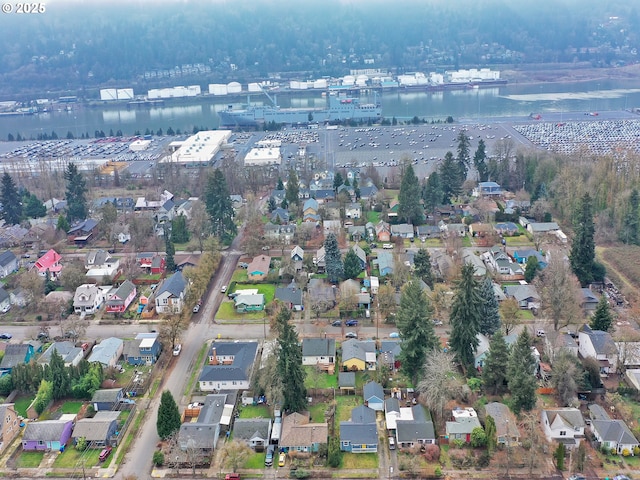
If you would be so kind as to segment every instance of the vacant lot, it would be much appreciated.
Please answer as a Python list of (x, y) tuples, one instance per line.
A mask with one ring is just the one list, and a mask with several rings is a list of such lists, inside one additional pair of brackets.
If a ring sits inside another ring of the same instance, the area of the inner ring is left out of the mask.
[(599, 259), (604, 263), (607, 270), (607, 274), (615, 283), (629, 301), (637, 300), (640, 296), (640, 283), (640, 246), (624, 245), (626, 246), (606, 247), (597, 247), (596, 252)]

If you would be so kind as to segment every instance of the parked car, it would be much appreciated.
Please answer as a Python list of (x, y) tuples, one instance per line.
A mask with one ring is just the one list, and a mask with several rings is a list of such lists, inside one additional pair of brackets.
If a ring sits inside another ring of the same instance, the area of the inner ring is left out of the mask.
[(356, 339), (358, 338), (357, 333), (353, 332), (347, 332), (345, 335), (346, 338), (351, 339)]
[(433, 319), (433, 322), (434, 326), (442, 326), (443, 324), (443, 322), (441, 320), (437, 319)]
[(392, 332), (389, 334), (389, 338), (399, 338), (399, 333), (397, 332)]
[(180, 354), (181, 350), (181, 344), (176, 344), (173, 350), (173, 356), (178, 356)]
[(279, 454), (279, 461), (278, 463), (279, 467), (284, 467), (285, 465), (286, 459), (286, 455), (284, 452)]
[(536, 332), (536, 336), (539, 337), (545, 337), (546, 333), (545, 334), (545, 330), (541, 329), (537, 329)]
[(341, 320), (336, 320), (331, 323), (331, 326), (336, 327), (340, 327), (342, 324)]
[(248, 268), (248, 264), (245, 262), (239, 262), (238, 265), (239, 267), (244, 269)]
[(227, 289), (227, 285), (223, 285), (221, 288), (221, 293), (225, 293)]
[(112, 447), (108, 446), (101, 451), (101, 452), (99, 456), (99, 461), (102, 462), (103, 462), (108, 458), (112, 451)]
[(345, 322), (345, 325), (350, 327), (359, 325), (358, 324), (358, 321), (354, 319), (350, 319)]
[(197, 304), (193, 307), (193, 313), (198, 313), (200, 308), (200, 306), (201, 305)]
[(586, 477), (580, 474), (573, 474), (575, 475), (571, 475), (567, 480), (586, 480)]
[(266, 452), (265, 461), (265, 467), (269, 467), (273, 466), (273, 459), (275, 451), (275, 446), (273, 445), (269, 445)]
[(49, 335), (48, 333), (43, 331), (44, 332), (39, 332), (37, 336), (37, 340), (42, 341), (48, 340), (49, 339)]
[(4, 333), (0, 334), (0, 339), (5, 339), (7, 340), (12, 338), (12, 334), (8, 333)]
[(240, 480), (240, 475), (236, 473), (230, 473), (225, 475), (225, 480)]

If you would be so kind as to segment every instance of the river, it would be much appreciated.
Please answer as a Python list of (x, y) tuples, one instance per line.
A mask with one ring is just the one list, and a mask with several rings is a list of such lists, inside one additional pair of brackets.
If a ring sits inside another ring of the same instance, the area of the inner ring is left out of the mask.
[[(640, 90), (638, 81), (618, 80), (598, 80), (578, 82), (531, 84), (510, 84), (498, 87), (434, 92), (404, 91), (400, 90), (384, 92), (378, 99), (382, 103), (383, 115), (388, 118), (406, 119), (416, 116), (430, 120), (442, 120), (449, 116), (461, 121), (486, 120), (497, 117), (520, 117), (535, 114), (582, 111), (586, 112), (623, 110), (640, 106)], [(61, 138), (70, 132), (78, 138), (83, 132), (93, 136), (97, 129), (105, 132), (121, 130), (125, 135), (131, 135), (136, 131), (178, 129), (189, 132), (195, 127), (218, 128), (217, 112), (231, 104), (237, 109), (247, 98), (207, 97), (186, 103), (179, 100), (166, 102), (163, 106), (128, 107), (123, 105), (107, 105), (95, 107), (73, 104), (70, 111), (52, 111), (45, 114), (18, 116), (0, 116), (0, 139), (7, 139), (7, 135), (20, 133), (24, 137), (35, 137), (39, 134), (55, 131)], [(321, 107), (327, 103), (320, 92), (312, 93), (307, 92), (300, 95), (282, 95), (276, 99), (281, 107)], [(265, 96), (254, 95), (251, 102), (264, 103), (270, 102)], [(362, 103), (374, 101), (374, 93), (362, 94)]]

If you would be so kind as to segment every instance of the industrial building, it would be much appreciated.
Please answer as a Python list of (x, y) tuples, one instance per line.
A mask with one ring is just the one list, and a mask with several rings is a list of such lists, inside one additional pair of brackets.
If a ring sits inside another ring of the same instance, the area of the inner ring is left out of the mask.
[(257, 147), (250, 150), (244, 158), (244, 162), (245, 166), (259, 166), (280, 165), (282, 161), (282, 156), (280, 148), (282, 143), (278, 140), (265, 140), (257, 143)]
[(182, 142), (171, 142), (170, 148), (175, 150), (159, 162), (163, 163), (176, 163), (187, 166), (201, 166), (208, 165), (229, 140), (232, 133), (230, 130), (213, 130), (209, 131), (201, 131)]

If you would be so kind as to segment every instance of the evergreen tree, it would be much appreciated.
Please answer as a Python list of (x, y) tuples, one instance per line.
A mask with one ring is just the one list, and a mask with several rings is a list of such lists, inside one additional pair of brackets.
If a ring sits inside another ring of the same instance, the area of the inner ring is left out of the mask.
[(512, 395), (513, 411), (518, 414), (521, 410), (529, 411), (535, 406), (536, 400), (535, 389), (536, 391), (535, 360), (531, 351), (532, 344), (528, 329), (524, 328), (518, 337), (517, 341), (511, 350), (507, 367), (508, 385)]
[(474, 165), (478, 173), (478, 178), (480, 182), (488, 181), (489, 173), (488, 167), (486, 163), (486, 148), (484, 140), (480, 139), (478, 143), (478, 146), (474, 155)]
[(353, 249), (349, 249), (345, 255), (343, 263), (344, 269), (344, 277), (347, 279), (353, 279), (357, 278), (362, 271), (360, 260), (356, 254)]
[(620, 240), (627, 244), (638, 245), (640, 242), (640, 197), (637, 189), (635, 187), (630, 194), (625, 215), (622, 224), (620, 231)]
[(172, 239), (170, 235), (165, 230), (165, 239), (166, 261), (166, 272), (176, 272), (175, 255), (175, 247)]
[(456, 158), (461, 177), (464, 181), (467, 177), (468, 169), (470, 162), (470, 141), (466, 131), (462, 130), (457, 135), (458, 146), (457, 144), (457, 158)]
[(430, 256), (426, 248), (420, 248), (417, 252), (414, 257), (414, 269), (415, 275), (427, 284), (431, 288), (433, 288), (433, 272), (432, 272)]
[(478, 282), (474, 277), (474, 269), (472, 265), (466, 263), (461, 270), (461, 276), (456, 285), (455, 293), (451, 309), (450, 320), (452, 331), (450, 339), (451, 350), (455, 353), (456, 358), (465, 369), (469, 370), (474, 367), (474, 354), (479, 342), (477, 336), (479, 332), (481, 317), (481, 308), (482, 300), (480, 296)]
[(423, 184), (422, 189), (422, 197), (425, 209), (428, 211), (433, 212), (437, 207), (443, 203), (443, 190), (441, 182), (441, 178), (440, 173), (433, 171)]
[(524, 278), (527, 283), (531, 283), (534, 279), (537, 273), (541, 270), (539, 262), (536, 256), (530, 256), (527, 261), (525, 269)]
[(156, 424), (158, 436), (163, 440), (165, 440), (180, 429), (181, 423), (181, 419), (178, 407), (170, 391), (166, 390), (162, 392), (161, 401), (158, 411), (157, 422)]
[(70, 387), (70, 378), (68, 374), (68, 370), (65, 366), (62, 356), (54, 349), (53, 353), (52, 353), (48, 367), (48, 374), (45, 378), (52, 382), (53, 388), (52, 394), (54, 400), (65, 398), (69, 395)]
[(273, 212), (277, 207), (276, 201), (274, 197), (270, 196), (267, 203), (269, 213)]
[(67, 209), (67, 220), (71, 223), (77, 220), (83, 220), (87, 218), (87, 202), (86, 197), (87, 189), (85, 180), (83, 176), (78, 170), (77, 166), (73, 163), (69, 163), (65, 171), (64, 176), (67, 183), (66, 195)]
[(461, 173), (455, 161), (451, 152), (447, 152), (442, 163), (439, 168), (440, 181), (442, 188), (443, 201), (446, 203), (451, 203), (451, 201), (461, 193), (463, 181), (461, 175)]
[(590, 326), (593, 330), (609, 331), (612, 326), (613, 322), (613, 317), (612, 313), (607, 297), (603, 294), (601, 297), (597, 307), (591, 319)]
[(171, 240), (176, 243), (187, 243), (190, 239), (190, 234), (187, 228), (187, 221), (186, 216), (181, 214), (174, 218), (171, 223)]
[(19, 224), (22, 214), (22, 206), (20, 202), (20, 196), (12, 177), (5, 171), (2, 177), (2, 181), (0, 195), (1, 196), (0, 200), (2, 204), (2, 210), (1, 215), (2, 217), (8, 225), (12, 225)]
[(70, 226), (65, 216), (63, 215), (59, 215), (56, 227), (59, 230), (66, 233), (70, 228)]
[(504, 391), (507, 381), (507, 375), (506, 366), (509, 361), (509, 348), (505, 341), (501, 331), (496, 331), (491, 339), (488, 353), (482, 369), (482, 377), (484, 386), (487, 391), (492, 391), (494, 395), (502, 393)]
[(352, 185), (354, 190), (354, 194), (357, 200), (359, 200), (361, 196), (360, 190), (357, 178), (354, 178), (353, 181)]
[(339, 186), (343, 185), (344, 181), (342, 174), (340, 172), (336, 172), (334, 176), (334, 180), (333, 185), (334, 191), (337, 191), (338, 187), (341, 187)]
[(212, 233), (220, 239), (223, 243), (230, 244), (237, 233), (237, 228), (234, 222), (234, 212), (227, 185), (224, 175), (220, 169), (216, 169), (213, 174), (209, 175), (205, 192), (205, 203), (207, 212), (211, 219)]
[(285, 188), (284, 187), (283, 181), (281, 177), (278, 177), (278, 181), (276, 189), (280, 191), (284, 191)]
[(23, 211), (24, 215), (30, 218), (40, 218), (46, 216), (46, 208), (42, 202), (33, 194), (26, 192), (23, 198)]
[(403, 287), (399, 306), (396, 316), (396, 322), (402, 340), (400, 357), (402, 370), (412, 381), (416, 385), (425, 362), (426, 356), (428, 352), (438, 347), (438, 342), (431, 319), (431, 308), (430, 303), (419, 284), (416, 280), (411, 280)]
[(493, 281), (487, 275), (481, 283), (479, 293), (482, 301), (480, 308), (481, 314), (480, 318), (479, 331), (485, 335), (490, 336), (501, 329), (501, 321), (498, 302), (494, 290)]
[(329, 281), (335, 284), (344, 277), (344, 268), (336, 236), (332, 233), (327, 235), (324, 243), (325, 253), (325, 268)]
[(570, 258), (571, 268), (584, 288), (593, 281), (595, 250), (595, 245), (594, 238), (595, 228), (593, 220), (593, 213), (592, 200), (589, 193), (585, 193), (581, 198), (578, 209), (575, 216), (575, 224), (574, 228), (575, 234), (569, 258)]
[(422, 205), (420, 204), (421, 192), (418, 178), (415, 174), (413, 167), (409, 164), (405, 169), (402, 179), (398, 199), (399, 203), (398, 216), (413, 225), (421, 224), (424, 218)]
[(291, 169), (288, 176), (288, 180), (285, 193), (285, 199), (289, 206), (297, 205), (299, 201), (299, 182), (298, 177), (295, 170)]
[(283, 400), (282, 407), (288, 411), (300, 411), (306, 408), (307, 404), (307, 393), (304, 386), (305, 374), (302, 363), (302, 348), (295, 330), (294, 326), (289, 323), (291, 313), (289, 309), (282, 308), (276, 318), (276, 327), (278, 332), (277, 365), (277, 371), (283, 383)]
[(487, 440), (487, 450), (490, 455), (494, 452), (497, 446), (497, 431), (495, 421), (491, 415), (487, 415), (485, 419), (485, 432)]

